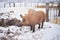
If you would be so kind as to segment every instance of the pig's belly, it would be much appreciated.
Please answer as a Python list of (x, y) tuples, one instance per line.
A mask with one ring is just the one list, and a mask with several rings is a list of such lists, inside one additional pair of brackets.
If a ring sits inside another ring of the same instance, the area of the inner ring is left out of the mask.
[(43, 20), (39, 18), (37, 18), (30, 20), (30, 23), (34, 25), (37, 24), (41, 23)]

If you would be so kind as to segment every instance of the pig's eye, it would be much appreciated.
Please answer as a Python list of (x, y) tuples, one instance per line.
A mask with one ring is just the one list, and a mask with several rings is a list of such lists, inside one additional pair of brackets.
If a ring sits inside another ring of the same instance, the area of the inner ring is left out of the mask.
[(22, 20), (25, 21), (25, 19)]

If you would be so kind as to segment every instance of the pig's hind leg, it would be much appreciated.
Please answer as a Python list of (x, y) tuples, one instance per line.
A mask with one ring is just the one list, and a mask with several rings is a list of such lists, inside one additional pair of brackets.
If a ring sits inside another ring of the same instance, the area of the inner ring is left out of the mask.
[(38, 29), (40, 29), (40, 22), (39, 25)]
[(43, 28), (43, 26), (45, 19), (43, 19), (41, 28)]

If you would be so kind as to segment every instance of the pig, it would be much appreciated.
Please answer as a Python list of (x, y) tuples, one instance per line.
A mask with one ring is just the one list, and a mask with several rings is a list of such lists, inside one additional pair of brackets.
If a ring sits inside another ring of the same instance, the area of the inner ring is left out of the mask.
[(42, 23), (41, 29), (42, 27), (43, 29), (43, 24), (46, 18), (46, 14), (42, 11), (36, 11), (32, 9), (29, 9), (28, 14), (25, 14), (25, 16), (20, 15), (21, 19), (22, 17), (22, 22), (19, 24), (22, 26), (30, 26), (31, 27), (31, 31), (32, 29), (34, 33), (35, 29), (35, 25), (38, 24), (39, 24), (38, 30), (39, 28), (40, 30), (40, 24)]

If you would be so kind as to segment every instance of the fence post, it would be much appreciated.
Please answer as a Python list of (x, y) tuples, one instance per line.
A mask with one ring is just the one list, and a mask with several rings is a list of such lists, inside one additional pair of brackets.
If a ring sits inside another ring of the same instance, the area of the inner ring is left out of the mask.
[(58, 16), (60, 16), (60, 3), (58, 4), (59, 12)]
[(46, 16), (47, 16), (46, 20), (48, 23), (49, 19), (49, 3), (46, 3)]

